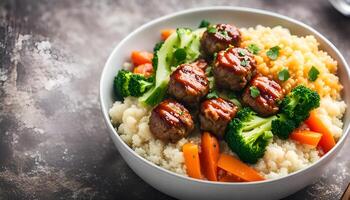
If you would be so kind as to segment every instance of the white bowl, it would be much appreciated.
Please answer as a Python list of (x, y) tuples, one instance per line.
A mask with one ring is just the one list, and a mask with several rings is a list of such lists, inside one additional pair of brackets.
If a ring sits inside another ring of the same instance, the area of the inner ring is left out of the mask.
[(151, 51), (155, 43), (159, 41), (159, 36), (160, 30), (164, 28), (187, 27), (196, 28), (202, 19), (206, 19), (213, 23), (232, 23), (239, 27), (254, 27), (259, 24), (272, 27), (279, 25), (289, 29), (292, 33), (299, 36), (310, 35), (314, 35), (320, 44), (321, 48), (330, 54), (334, 59), (338, 61), (339, 69), (338, 73), (341, 81), (344, 87), (342, 96), (348, 106), (350, 103), (350, 91), (349, 68), (344, 58), (334, 45), (318, 32), (310, 27), (302, 23), (287, 17), (270, 12), (255, 9), (235, 7), (211, 7), (209, 8), (203, 8), (187, 10), (159, 18), (140, 27), (131, 33), (115, 47), (104, 67), (100, 82), (100, 98), (103, 115), (112, 138), (117, 148), (124, 159), (133, 170), (137, 174), (145, 181), (160, 191), (178, 199), (279, 199), (295, 192), (310, 184), (318, 177), (322, 174), (322, 170), (326, 167), (342, 147), (349, 131), (349, 122), (350, 118), (348, 108), (345, 114), (344, 120), (343, 135), (334, 148), (314, 164), (306, 168), (277, 179), (267, 180), (261, 182), (239, 183), (225, 183), (205, 181), (182, 176), (162, 168), (139, 156), (127, 145), (121, 139), (111, 123), (108, 111), (115, 100), (113, 93), (113, 79), (117, 72), (125, 61), (129, 59), (130, 51), (139, 49)]

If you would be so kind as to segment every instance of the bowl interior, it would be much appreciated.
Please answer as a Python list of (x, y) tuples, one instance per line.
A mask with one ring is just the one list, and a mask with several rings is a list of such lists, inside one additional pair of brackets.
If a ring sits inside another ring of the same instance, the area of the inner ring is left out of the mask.
[[(166, 28), (187, 27), (195, 29), (203, 18), (213, 23), (230, 23), (234, 24), (238, 27), (254, 27), (259, 24), (265, 26), (273, 27), (279, 25), (289, 29), (291, 33), (299, 36), (314, 35), (320, 44), (320, 49), (325, 51), (334, 59), (338, 61), (338, 75), (344, 87), (342, 94), (343, 99), (347, 105), (350, 105), (350, 88), (349, 70), (345, 60), (334, 46), (330, 42), (317, 32), (311, 28), (301, 23), (286, 17), (268, 12), (245, 8), (231, 8), (215, 7), (213, 8), (204, 8), (185, 11), (160, 18), (142, 26), (127, 36), (114, 50), (110, 56), (103, 70), (100, 85), (100, 96), (102, 111), (109, 128), (113, 129), (115, 136), (119, 141), (121, 139), (113, 128), (110, 122), (108, 114), (109, 109), (115, 101), (113, 90), (113, 80), (118, 70), (120, 70), (124, 62), (129, 61), (129, 57), (132, 50), (145, 50), (152, 51), (154, 44), (160, 41), (160, 30)], [(348, 108), (343, 118), (344, 124), (344, 132), (342, 137), (335, 148), (337, 148), (347, 135), (350, 118)], [(327, 157), (333, 150), (322, 158)]]

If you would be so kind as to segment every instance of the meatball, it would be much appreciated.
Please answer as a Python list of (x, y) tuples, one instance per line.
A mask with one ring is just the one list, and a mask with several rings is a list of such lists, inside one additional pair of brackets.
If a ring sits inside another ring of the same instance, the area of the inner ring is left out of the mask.
[(232, 47), (228, 49), (219, 52), (215, 61), (214, 62), (213, 73), (215, 80), (216, 85), (221, 88), (234, 90), (235, 91), (239, 91), (243, 89), (249, 81), (254, 74), (255, 74), (256, 64), (255, 60), (252, 54), (245, 49), (241, 48), (234, 48)]
[(251, 107), (251, 108), (262, 116), (268, 116), (273, 115), (279, 111), (278, 102), (282, 99), (283, 93), (281, 86), (278, 83), (263, 76), (256, 76), (251, 80), (249, 84), (246, 88), (242, 96), (243, 103)]
[(200, 68), (196, 66), (199, 64), (182, 64), (171, 74), (168, 89), (168, 93), (172, 96), (179, 101), (184, 103), (190, 106), (194, 106), (200, 102), (201, 98), (207, 94), (209, 90), (209, 83), (204, 71)]
[(190, 64), (190, 65), (195, 66), (200, 68), (204, 71), (205, 71), (208, 65), (208, 63), (203, 59), (198, 59), (198, 60)]
[(200, 128), (205, 131), (209, 131), (221, 138), (224, 136), (226, 127), (230, 121), (234, 118), (238, 109), (236, 105), (229, 101), (225, 100), (221, 98), (212, 98), (214, 99), (209, 99), (202, 102), (200, 112), (199, 118), (200, 120)]
[(184, 106), (172, 99), (168, 99), (163, 101), (157, 106), (153, 109), (150, 118), (149, 124), (150, 130), (155, 137), (156, 138), (161, 140), (165, 142), (169, 142), (169, 141), (174, 143), (183, 138), (187, 136), (194, 128), (194, 123), (190, 114), (188, 110)]
[(239, 44), (241, 40), (241, 34), (238, 28), (237, 29), (234, 25), (226, 24), (217, 24), (216, 26), (210, 27), (204, 32), (200, 42), (201, 42), (201, 50), (206, 57), (212, 57), (215, 52), (219, 52), (219, 51), (227, 49), (230, 45), (237, 46), (239, 46)]

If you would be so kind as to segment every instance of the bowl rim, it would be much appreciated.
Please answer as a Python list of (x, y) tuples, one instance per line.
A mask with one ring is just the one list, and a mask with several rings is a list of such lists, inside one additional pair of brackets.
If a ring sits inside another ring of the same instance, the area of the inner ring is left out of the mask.
[(134, 150), (123, 141), (111, 122), (108, 111), (109, 110), (104, 103), (103, 84), (104, 80), (107, 75), (106, 71), (112, 60), (113, 55), (117, 52), (122, 45), (140, 31), (147, 27), (172, 18), (177, 16), (199, 12), (216, 11), (220, 10), (224, 11), (241, 12), (245, 12), (264, 15), (271, 17), (278, 18), (308, 30), (314, 35), (315, 35), (325, 42), (326, 46), (329, 46), (339, 58), (338, 62), (343, 63), (347, 76), (350, 77), (350, 69), (345, 59), (338, 49), (325, 37), (309, 25), (294, 19), (271, 11), (253, 8), (233, 6), (205, 6), (207, 7), (192, 8), (176, 12), (151, 20), (151, 21), (140, 26), (131, 32), (118, 43), (110, 54), (102, 70), (99, 86), (99, 97), (102, 113), (107, 126), (112, 132), (126, 150), (142, 162), (170, 175), (177, 179), (182, 179), (186, 181), (196, 182), (199, 184), (222, 185), (229, 186), (258, 185), (276, 182), (296, 176), (311, 170), (317, 165), (319, 165), (331, 156), (346, 141), (350, 128), (349, 124), (343, 124), (343, 133), (341, 137), (333, 148), (318, 160), (310, 165), (304, 168), (288, 174), (284, 176), (276, 178), (253, 182), (217, 182), (206, 180), (196, 179), (176, 173), (159, 166), (137, 154)]

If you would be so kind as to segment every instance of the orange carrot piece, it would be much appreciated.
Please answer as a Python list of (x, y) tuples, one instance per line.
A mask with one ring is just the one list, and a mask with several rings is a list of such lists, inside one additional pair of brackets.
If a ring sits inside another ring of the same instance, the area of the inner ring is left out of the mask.
[(162, 40), (166, 40), (171, 34), (175, 32), (175, 29), (165, 29), (161, 30), (161, 36)]
[(232, 174), (244, 180), (245, 181), (258, 181), (265, 180), (257, 171), (252, 168), (241, 161), (228, 154), (221, 154), (218, 161), (218, 167), (219, 167)]
[(190, 143), (187, 143), (183, 145), (183, 151), (187, 173), (190, 177), (200, 179), (202, 179), (202, 177), (200, 165), (199, 152), (198, 145)]
[(146, 64), (142, 64), (138, 66), (137, 66), (133, 69), (133, 73), (138, 74), (145, 75), (143, 76), (148, 77), (152, 75), (153, 73), (153, 68), (152, 64), (148, 63), (144, 63)]
[(219, 181), (222, 182), (243, 182), (243, 180), (236, 176), (228, 173), (227, 174), (220, 178)]
[(314, 110), (310, 114), (309, 118), (306, 120), (306, 124), (308, 125), (311, 130), (322, 134), (321, 141), (320, 139), (319, 144), (322, 148), (325, 153), (326, 153), (330, 150), (335, 146), (335, 141), (333, 135), (331, 131)]
[(207, 179), (211, 181), (216, 181), (218, 180), (217, 173), (217, 163), (219, 156), (219, 151), (220, 151), (219, 147), (219, 143), (216, 137), (211, 134), (208, 132), (203, 132), (202, 136), (201, 137), (202, 165), (204, 174)]
[(153, 54), (146, 51), (132, 51), (131, 55), (131, 59), (134, 65), (134, 66), (138, 66), (146, 63), (152, 63), (153, 55)]
[(306, 130), (298, 130), (291, 133), (290, 138), (299, 142), (303, 144), (312, 145), (310, 146), (316, 147), (321, 139), (322, 135), (322, 134), (317, 132)]

